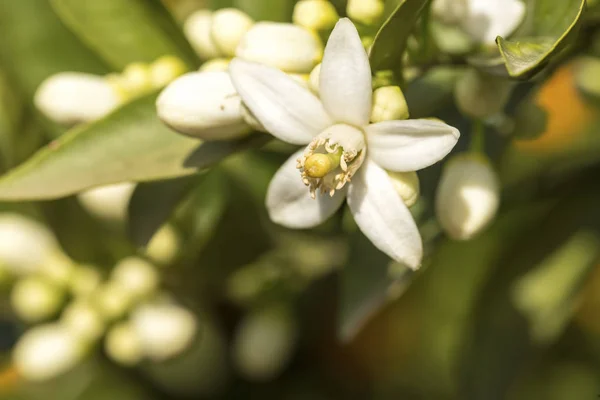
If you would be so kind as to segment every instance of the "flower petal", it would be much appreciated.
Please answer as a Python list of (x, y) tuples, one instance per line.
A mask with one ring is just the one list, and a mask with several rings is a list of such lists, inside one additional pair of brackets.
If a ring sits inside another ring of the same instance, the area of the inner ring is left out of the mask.
[(350, 185), (348, 193), (348, 204), (355, 220), (363, 233), (367, 236), (376, 247), (396, 261), (404, 264), (411, 269), (418, 269), (421, 263), (423, 250), (420, 234), (411, 213), (395, 190), (386, 172), (371, 160), (367, 159)]
[(427, 167), (443, 159), (453, 148), (457, 142), (460, 134), (457, 129), (442, 122), (433, 120), (418, 120), (392, 121), (386, 121), (370, 125), (366, 128), (369, 154), (372, 159), (383, 168), (396, 172), (415, 171)]
[(524, 18), (526, 10), (525, 4), (520, 0), (468, 0), (469, 13), (467, 18), (463, 20), (462, 25), (463, 29), (475, 40), (481, 43), (493, 45), (497, 36), (507, 37), (517, 28)]
[(312, 199), (308, 189), (303, 183), (299, 172), (296, 168), (297, 159), (303, 154), (304, 148), (290, 157), (283, 165), (275, 175), (270, 184), (267, 193), (266, 204), (270, 217), (274, 222), (290, 228), (308, 228), (316, 226), (325, 221), (337, 211), (345, 199), (346, 189), (338, 190), (332, 198), (327, 194), (317, 193), (316, 199)]
[(269, 132), (283, 141), (294, 144), (308, 144), (314, 137), (332, 124), (319, 99), (307, 89), (303, 87), (283, 72), (274, 68), (236, 58), (230, 64), (231, 77), (235, 87), (246, 105)]
[(372, 105), (372, 94), (371, 71), (367, 55), (357, 31), (349, 19), (343, 17), (337, 24), (330, 36), (326, 46), (320, 73), (320, 96), (329, 115), (338, 123), (345, 123), (359, 127), (368, 124)]

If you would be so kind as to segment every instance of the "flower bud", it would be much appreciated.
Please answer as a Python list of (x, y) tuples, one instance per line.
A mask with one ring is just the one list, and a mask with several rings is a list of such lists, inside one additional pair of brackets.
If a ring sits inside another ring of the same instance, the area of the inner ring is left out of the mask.
[(455, 99), (457, 106), (462, 113), (468, 116), (481, 119), (492, 116), (498, 113), (502, 112), (510, 96), (512, 87), (512, 83), (504, 78), (496, 77), (480, 72), (474, 69), (468, 69), (457, 82), (455, 90)]
[(49, 319), (58, 313), (64, 301), (64, 292), (58, 287), (46, 280), (39, 277), (27, 277), (18, 280), (12, 289), (10, 299), (12, 308), (17, 316), (24, 321), (30, 323), (34, 323)]
[(468, 0), (434, 0), (431, 5), (432, 9), (432, 14), (439, 20), (446, 24), (454, 25), (459, 23), (464, 20), (468, 16), (469, 10)]
[(333, 28), (339, 19), (339, 16), (333, 4), (326, 0), (301, 0), (295, 4), (293, 15), (293, 23), (308, 29), (310, 29), (315, 31), (328, 30)]
[(99, 287), (93, 298), (94, 304), (97, 308), (105, 320), (112, 321), (123, 317), (130, 309), (134, 301), (133, 297), (127, 288), (118, 283), (113, 281), (110, 281)]
[(172, 82), (159, 96), (156, 103), (158, 115), (164, 123), (181, 133), (205, 140), (227, 140), (247, 135), (252, 129), (244, 122), (240, 109), (241, 100), (235, 89), (227, 72), (195, 72), (186, 74)]
[(21, 337), (15, 347), (13, 354), (14, 365), (20, 374), (26, 379), (32, 381), (45, 381), (56, 377), (71, 369), (82, 360), (85, 354), (85, 349), (83, 345), (71, 331), (59, 324), (49, 324), (32, 328)]
[(89, 266), (78, 266), (73, 269), (69, 279), (68, 286), (73, 296), (78, 297), (88, 297), (100, 287), (102, 280), (101, 275), (96, 268)]
[(444, 168), (436, 194), (436, 213), (440, 224), (450, 237), (459, 240), (467, 240), (478, 234), (494, 219), (499, 205), (500, 191), (500, 185), (496, 174), (488, 160), (478, 154), (463, 154), (455, 157), (448, 162)]
[(61, 251), (57, 250), (50, 254), (39, 268), (39, 275), (55, 285), (62, 287), (66, 286), (70, 279), (74, 269), (74, 261)]
[(234, 363), (239, 371), (245, 378), (257, 381), (267, 381), (273, 379), (283, 371), (290, 359), (296, 346), (297, 331), (296, 322), (288, 307), (272, 306), (247, 315), (235, 332), (233, 348)]
[(96, 308), (91, 305), (88, 301), (76, 300), (69, 304), (62, 313), (60, 321), (62, 325), (66, 327), (81, 340), (88, 343), (92, 343), (98, 340), (104, 333), (106, 326), (103, 318)]
[(309, 88), (314, 94), (318, 96), (320, 92), (320, 80), (321, 62), (314, 67), (309, 76), (309, 79), (308, 84)]
[(140, 339), (134, 329), (133, 324), (129, 321), (119, 323), (113, 326), (108, 332), (105, 339), (104, 346), (105, 351), (108, 357), (118, 364), (129, 367), (135, 366), (141, 362), (143, 358), (143, 351)]
[(289, 73), (310, 73), (314, 66), (321, 61), (323, 54), (323, 46), (317, 34), (299, 26), (289, 23), (259, 22), (253, 26), (243, 38), (236, 51), (236, 56), (246, 60), (268, 65)]
[(408, 107), (404, 96), (399, 86), (385, 86), (377, 89), (373, 92), (373, 103), (371, 115), (371, 121), (375, 123), (384, 121), (408, 119), (409, 115)]
[(215, 44), (222, 54), (228, 57), (233, 57), (240, 42), (244, 36), (253, 26), (254, 22), (246, 13), (234, 8), (224, 8), (213, 13), (211, 32), (211, 37)]
[(410, 207), (414, 205), (418, 199), (420, 194), (420, 182), (417, 173), (413, 171), (409, 172), (397, 172), (387, 171), (388, 174), (396, 191), (403, 200), (407, 207)]
[(348, 17), (357, 22), (367, 25), (373, 25), (377, 23), (383, 15), (384, 9), (384, 2), (381, 0), (348, 0), (347, 8), (346, 9)]
[(159, 283), (159, 278), (158, 273), (155, 267), (143, 259), (136, 257), (127, 257), (119, 262), (112, 271), (112, 280), (127, 289), (131, 297), (136, 300), (144, 298), (152, 294), (158, 289)]
[(210, 10), (199, 10), (190, 15), (185, 22), (183, 29), (186, 37), (200, 58), (207, 60), (210, 59), (222, 56), (220, 51), (213, 41), (211, 34), (213, 14)]
[(198, 329), (196, 316), (186, 309), (174, 304), (161, 303), (163, 304), (147, 304), (139, 307), (132, 312), (132, 322), (134, 330), (139, 338), (143, 352), (149, 358), (156, 361), (163, 361), (174, 357), (185, 351), (193, 341), (196, 335)]
[(152, 237), (146, 248), (146, 255), (153, 261), (159, 264), (163, 265), (172, 263), (179, 253), (181, 243), (181, 239), (178, 233), (172, 225), (168, 224), (160, 228)]
[(229, 67), (230, 62), (231, 60), (227, 58), (216, 58), (203, 63), (198, 70), (200, 72), (219, 71), (223, 71), (227, 72)]
[(151, 70), (149, 65), (144, 63), (131, 63), (124, 69), (120, 77), (120, 82), (122, 89), (132, 97), (136, 97), (146, 93), (153, 89), (152, 83)]
[(53, 234), (43, 225), (31, 219), (27, 218), (15, 213), (2, 213), (0, 216), (0, 261), (7, 270), (16, 275), (24, 275), (38, 271), (44, 261), (48, 259), (58, 248), (58, 244)]
[(179, 76), (187, 72), (187, 67), (183, 61), (177, 57), (173, 56), (164, 56), (154, 61), (150, 66), (150, 83), (153, 88), (159, 88), (164, 87)]
[(120, 104), (120, 99), (118, 94), (104, 77), (89, 74), (74, 72), (63, 72), (50, 77), (43, 82), (36, 92), (34, 99), (35, 106), (50, 119), (62, 125), (68, 126), (96, 120), (108, 114)]
[(80, 203), (89, 213), (101, 220), (112, 222), (124, 221), (127, 215), (129, 201), (135, 189), (135, 184), (129, 182), (121, 183), (98, 187), (81, 193), (77, 196)]

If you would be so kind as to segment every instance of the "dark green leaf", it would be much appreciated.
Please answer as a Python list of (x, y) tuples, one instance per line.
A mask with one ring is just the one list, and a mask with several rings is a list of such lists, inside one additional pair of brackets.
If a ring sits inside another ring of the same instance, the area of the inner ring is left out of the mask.
[(442, 107), (452, 102), (455, 84), (462, 71), (461, 69), (450, 67), (435, 67), (422, 76), (409, 83), (404, 93), (409, 107), (411, 118), (418, 118), (431, 117), (438, 110)]
[(91, 1), (69, 0), (52, 0), (52, 5), (62, 20), (92, 48), (111, 65), (117, 70), (121, 70), (129, 64), (135, 62), (151, 62), (164, 55), (174, 55), (185, 61), (190, 68), (196, 67), (199, 63), (194, 53), (169, 13), (158, 0), (113, 0)]
[(250, 15), (254, 20), (259, 21), (265, 20), (270, 21), (274, 21), (289, 22), (291, 19), (294, 3), (294, 1), (288, 0), (279, 0), (275, 1), (269, 0), (234, 0), (234, 7), (240, 9)]

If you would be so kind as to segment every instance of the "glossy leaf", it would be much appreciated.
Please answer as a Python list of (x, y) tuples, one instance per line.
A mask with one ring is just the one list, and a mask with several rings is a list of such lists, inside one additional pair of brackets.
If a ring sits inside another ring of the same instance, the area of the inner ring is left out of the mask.
[(151, 94), (124, 106), (108, 116), (91, 124), (75, 128), (36, 153), (33, 157), (0, 179), (0, 200), (26, 200), (49, 199), (66, 196), (93, 187), (128, 181), (153, 181), (192, 174), (246, 147), (263, 144), (268, 139), (267, 135), (250, 136), (236, 141), (220, 142), (203, 142), (180, 135), (166, 127), (156, 116), (155, 105), (156, 94)]
[(104, 59), (117, 70), (121, 70), (130, 63), (137, 62), (151, 62), (164, 55), (174, 55), (185, 61), (191, 69), (199, 64), (193, 51), (169, 13), (158, 0), (130, 0), (125, 2), (121, 0), (86, 1), (74, 0), (52, 0), (52, 4), (57, 13), (67, 25)]

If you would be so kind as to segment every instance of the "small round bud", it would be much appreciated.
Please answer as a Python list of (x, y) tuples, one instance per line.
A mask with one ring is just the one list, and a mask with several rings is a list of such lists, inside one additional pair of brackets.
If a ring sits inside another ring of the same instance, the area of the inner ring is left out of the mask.
[(92, 343), (98, 340), (103, 334), (106, 328), (105, 322), (99, 312), (87, 301), (76, 300), (72, 302), (66, 307), (61, 316), (60, 322), (81, 340), (88, 343)]
[(246, 60), (268, 65), (289, 73), (309, 73), (323, 57), (323, 46), (317, 34), (311, 31), (296, 25), (288, 23), (260, 22), (253, 26), (243, 38), (236, 51), (236, 56)]
[(147, 93), (153, 89), (150, 66), (143, 63), (133, 63), (126, 66), (121, 75), (120, 83), (124, 91), (130, 95), (130, 97), (135, 97)]
[(366, 25), (374, 25), (380, 20), (383, 15), (384, 9), (384, 2), (381, 0), (348, 0), (346, 11), (348, 16), (353, 20)]
[(457, 82), (455, 90), (455, 99), (457, 106), (462, 113), (468, 116), (481, 119), (489, 117), (502, 112), (509, 99), (512, 89), (512, 83), (506, 79), (489, 75), (478, 71), (474, 69), (468, 69)]
[(407, 207), (410, 207), (414, 205), (418, 199), (420, 194), (420, 182), (417, 173), (413, 171), (409, 172), (397, 172), (387, 171), (388, 175), (390, 178), (396, 191), (403, 200)]
[(339, 16), (333, 4), (326, 0), (301, 0), (294, 6), (293, 16), (292, 18), (294, 23), (305, 28), (317, 31), (324, 30), (328, 30), (333, 28), (339, 19)]
[(227, 72), (229, 67), (230, 62), (231, 60), (227, 58), (216, 58), (203, 63), (198, 70), (200, 72), (219, 71), (223, 71)]
[(137, 300), (144, 298), (152, 294), (158, 289), (159, 283), (159, 277), (155, 266), (140, 258), (136, 257), (127, 257), (119, 262), (112, 271), (112, 280), (127, 289), (131, 297)]
[(308, 85), (310, 89), (314, 94), (318, 96), (320, 92), (320, 80), (321, 62), (314, 67), (309, 76), (309, 80)]
[(128, 367), (134, 366), (140, 363), (143, 358), (143, 353), (142, 346), (140, 339), (135, 331), (131, 322), (122, 322), (113, 326), (107, 333), (104, 344), (105, 351), (108, 357), (118, 364)]
[(234, 8), (224, 8), (213, 13), (213, 17), (211, 31), (211, 36), (215, 44), (222, 54), (228, 57), (235, 57), (236, 49), (243, 37), (253, 26), (254, 22), (246, 13)]
[(19, 280), (12, 289), (10, 299), (12, 308), (17, 316), (24, 321), (30, 323), (34, 323), (49, 319), (60, 311), (64, 300), (64, 292), (58, 287), (46, 280), (38, 277), (27, 277)]
[(159, 88), (164, 87), (179, 76), (187, 72), (187, 67), (183, 61), (177, 57), (173, 56), (163, 56), (150, 65), (150, 83), (153, 88)]
[(198, 328), (198, 323), (195, 315), (186, 309), (174, 304), (162, 303), (164, 304), (146, 304), (135, 309), (132, 314), (132, 323), (135, 331), (139, 338), (144, 354), (151, 359), (157, 361), (163, 361), (174, 357), (185, 351), (193, 341), (196, 335)]
[(498, 209), (500, 200), (500, 186), (498, 178), (489, 161), (480, 154), (465, 154), (456, 156), (445, 165), (436, 194), (436, 214), (442, 227), (450, 237), (460, 240), (468, 240), (483, 230), (494, 218)]
[(59, 324), (49, 324), (35, 327), (29, 330), (20, 338), (13, 351), (13, 362), (20, 375), (31, 381), (45, 381), (56, 377), (68, 371), (81, 361), (85, 355), (85, 347), (71, 331)]
[(152, 237), (146, 248), (146, 255), (155, 262), (162, 265), (169, 264), (176, 258), (179, 252), (181, 243), (181, 239), (178, 233), (172, 225), (168, 224), (160, 228)]
[(107, 80), (100, 76), (89, 74), (73, 72), (65, 72), (51, 76), (42, 83), (36, 92), (34, 99), (35, 106), (48, 118), (62, 125), (69, 126), (96, 120), (108, 114), (120, 104), (120, 97)]
[(61, 251), (57, 250), (52, 253), (44, 262), (40, 267), (38, 274), (54, 284), (62, 287), (67, 285), (71, 277), (71, 275), (74, 269), (74, 261)]
[(205, 140), (228, 140), (246, 135), (252, 130), (244, 121), (240, 109), (241, 100), (235, 89), (227, 72), (195, 72), (186, 74), (172, 82), (159, 96), (156, 103), (158, 115), (164, 123), (181, 133)]
[(78, 266), (73, 269), (69, 279), (68, 286), (73, 296), (78, 297), (88, 297), (100, 287), (103, 278), (96, 268), (89, 266)]
[(122, 286), (121, 284), (113, 281), (109, 281), (101, 286), (93, 297), (93, 301), (98, 310), (105, 320), (112, 321), (123, 317), (130, 309), (134, 301), (133, 297), (127, 288)]
[(111, 222), (116, 222), (123, 221), (127, 215), (129, 201), (134, 191), (135, 187), (134, 183), (125, 182), (125, 183), (114, 184), (91, 189), (81, 193), (77, 197), (82, 206), (91, 214), (99, 219)]
[(469, 11), (468, 0), (434, 0), (431, 6), (433, 15), (440, 21), (446, 24), (454, 25), (459, 23), (467, 18)]
[(183, 29), (186, 37), (200, 58), (207, 60), (210, 59), (222, 56), (220, 51), (213, 41), (211, 34), (213, 14), (210, 10), (199, 10), (190, 15), (185, 21)]
[(377, 89), (373, 92), (373, 103), (371, 115), (371, 122), (375, 123), (384, 121), (408, 119), (409, 115), (408, 107), (404, 96), (399, 86), (385, 86)]

